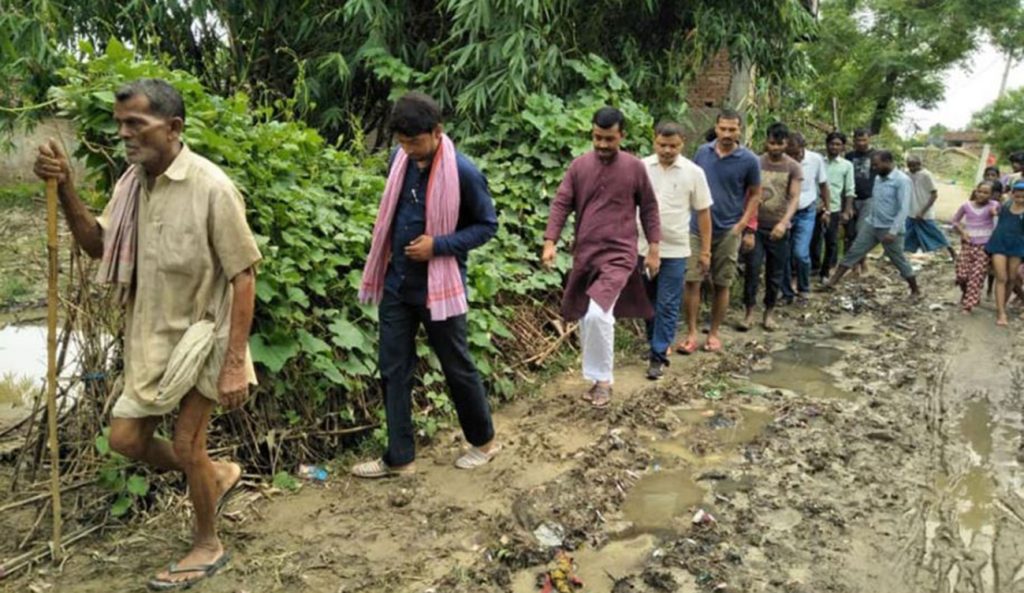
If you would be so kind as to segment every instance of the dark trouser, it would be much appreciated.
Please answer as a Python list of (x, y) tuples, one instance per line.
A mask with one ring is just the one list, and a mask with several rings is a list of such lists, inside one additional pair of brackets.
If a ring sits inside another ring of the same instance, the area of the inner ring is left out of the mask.
[(854, 215), (845, 225), (845, 231), (844, 242), (845, 250), (849, 251), (856, 237), (858, 229), (863, 222), (865, 216), (870, 205), (870, 200), (862, 200), (854, 199), (853, 204)]
[(832, 212), (827, 225), (822, 224), (822, 220), (819, 216), (818, 223), (821, 232), (816, 231), (815, 240), (823, 244), (824, 252), (823, 257), (821, 252), (812, 243), (812, 257), (819, 265), (820, 277), (824, 279), (830, 275), (830, 271), (835, 267), (838, 261), (838, 240), (841, 212)]
[(752, 308), (756, 303), (761, 267), (765, 268), (765, 287), (764, 304), (766, 308), (773, 308), (776, 304), (783, 279), (784, 268), (789, 262), (788, 252), (790, 248), (789, 233), (777, 240), (770, 240), (771, 227), (757, 229), (753, 250), (743, 255), (745, 266), (744, 305)]
[(417, 362), (415, 338), (421, 323), (425, 329), (429, 345), (439, 359), (465, 438), (474, 446), (484, 445), (493, 439), (494, 432), (489, 405), (483, 383), (468, 350), (466, 314), (442, 321), (431, 321), (429, 311), (425, 306), (408, 304), (385, 291), (379, 310), (379, 364), (384, 391), (388, 438), (388, 449), (383, 461), (392, 466), (402, 466), (415, 460), (415, 437), (412, 416), (412, 381)]
[(885, 244), (882, 240), (890, 229), (872, 228), (866, 225), (858, 231), (860, 232), (850, 249), (844, 256), (840, 266), (851, 268), (866, 257), (869, 252), (879, 244), (883, 246), (884, 253), (887, 257), (897, 268), (904, 279), (914, 278), (915, 274), (910, 264), (906, 259), (903, 248), (903, 235), (897, 235), (894, 241)]
[(812, 275), (819, 273), (821, 268), (823, 241), (825, 231), (825, 227), (822, 215), (819, 213), (816, 217), (809, 250), (811, 261), (811, 269)]

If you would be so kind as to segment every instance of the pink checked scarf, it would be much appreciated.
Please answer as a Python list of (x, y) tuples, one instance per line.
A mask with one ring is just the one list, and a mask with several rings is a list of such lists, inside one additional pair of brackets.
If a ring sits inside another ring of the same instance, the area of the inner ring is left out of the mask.
[(136, 257), (138, 222), (138, 209), (141, 187), (136, 167), (132, 165), (119, 180), (115, 187), (112, 198), (112, 208), (108, 227), (103, 234), (103, 254), (97, 272), (97, 280), (100, 284), (115, 285), (119, 288), (123, 301), (129, 296), (133, 281)]
[[(409, 160), (404, 151), (399, 149), (396, 154), (383, 194), (373, 233), (370, 251), (363, 273), (359, 296), (361, 303), (379, 303), (382, 297), (388, 262), (390, 261), (391, 231), (393, 220)], [(431, 166), (426, 196), (426, 234), (434, 238), (455, 232), (458, 219), (460, 196), (455, 147), (449, 137), (443, 134)], [(428, 287), (426, 304), (434, 321), (440, 321), (467, 313), (468, 304), (458, 265), (455, 256), (433, 256), (428, 263)]]

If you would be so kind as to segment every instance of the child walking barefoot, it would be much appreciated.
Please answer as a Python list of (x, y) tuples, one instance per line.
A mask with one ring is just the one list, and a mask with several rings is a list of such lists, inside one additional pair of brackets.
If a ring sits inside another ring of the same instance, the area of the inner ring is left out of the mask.
[(983, 180), (973, 192), (969, 201), (963, 204), (957, 211), (952, 220), (954, 228), (961, 236), (961, 254), (956, 264), (956, 281), (962, 291), (961, 307), (964, 314), (969, 314), (980, 301), (982, 290), (990, 269), (990, 257), (985, 248), (995, 227), (1000, 208), (999, 202), (992, 199), (995, 188), (993, 182)]
[(1000, 211), (997, 224), (985, 249), (992, 257), (996, 280), (996, 291), (997, 325), (1002, 326), (1008, 325), (1006, 306), (1010, 287), (1016, 286), (1018, 269), (1024, 256), (1024, 181), (1016, 181), (1012, 187), (1011, 200), (1004, 205)]

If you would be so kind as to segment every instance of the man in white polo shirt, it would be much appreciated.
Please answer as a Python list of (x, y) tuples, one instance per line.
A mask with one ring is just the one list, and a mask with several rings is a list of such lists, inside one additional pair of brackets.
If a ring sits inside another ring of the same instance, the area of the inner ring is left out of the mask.
[[(690, 241), (690, 225), (691, 211), (696, 212), (701, 245), (698, 264), (704, 274), (710, 270), (712, 233), (710, 209), (712, 199), (703, 169), (680, 154), (684, 143), (682, 126), (673, 122), (661, 122), (655, 127), (654, 154), (643, 159), (658, 201), (662, 230), (660, 272), (654, 277), (644, 273), (648, 294), (655, 306), (655, 317), (647, 321), (647, 335), (650, 346), (647, 379), (656, 380), (662, 377), (664, 367), (668, 365), (668, 350), (674, 339), (678, 320), (688, 258), (691, 254)], [(647, 243), (641, 227), (638, 241), (639, 265), (643, 267), (647, 249)]]

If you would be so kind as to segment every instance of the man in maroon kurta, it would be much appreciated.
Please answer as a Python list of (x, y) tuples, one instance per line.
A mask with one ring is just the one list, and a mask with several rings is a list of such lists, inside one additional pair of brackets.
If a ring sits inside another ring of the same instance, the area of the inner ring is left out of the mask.
[(575, 213), (575, 241), (573, 245), (573, 266), (563, 295), (562, 314), (569, 321), (580, 320), (584, 378), (594, 383), (584, 397), (596, 407), (606, 407), (610, 401), (613, 372), (614, 321), (616, 317), (651, 317), (653, 312), (636, 265), (638, 231), (634, 221), (639, 207), (641, 224), (650, 246), (645, 263), (645, 273), (652, 277), (657, 274), (660, 264), (659, 246), (661, 238), (658, 204), (644, 165), (640, 159), (618, 150), (624, 135), (625, 118), (617, 108), (605, 107), (595, 113), (592, 130), (594, 150), (574, 160), (563, 179), (552, 205), (546, 231), (542, 261), (545, 266), (552, 266), (555, 256), (555, 246), (570, 213)]

